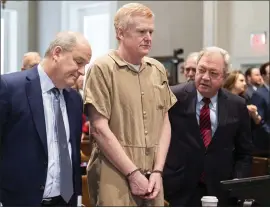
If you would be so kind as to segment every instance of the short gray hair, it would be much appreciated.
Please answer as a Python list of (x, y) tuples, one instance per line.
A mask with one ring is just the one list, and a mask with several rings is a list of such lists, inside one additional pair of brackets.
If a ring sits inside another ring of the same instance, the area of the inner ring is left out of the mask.
[(230, 57), (229, 53), (225, 50), (221, 48), (214, 46), (210, 46), (212, 47), (208, 47), (204, 48), (201, 52), (200, 50), (197, 60), (197, 64), (198, 64), (203, 55), (207, 54), (220, 53), (224, 59), (225, 68), (224, 69), (224, 74), (226, 74), (229, 70), (231, 66), (230, 61)]
[(48, 57), (51, 53), (55, 47), (60, 46), (64, 51), (68, 51), (68, 52), (72, 51), (75, 46), (76, 46), (77, 42), (77, 37), (75, 33), (73, 32), (62, 32), (58, 34), (57, 34), (56, 38), (51, 42), (45, 53), (45, 57)]
[(198, 55), (199, 57), (199, 52), (193, 52), (189, 54), (188, 55), (185, 62), (185, 64), (187, 60), (192, 58), (193, 59), (196, 61), (197, 64)]

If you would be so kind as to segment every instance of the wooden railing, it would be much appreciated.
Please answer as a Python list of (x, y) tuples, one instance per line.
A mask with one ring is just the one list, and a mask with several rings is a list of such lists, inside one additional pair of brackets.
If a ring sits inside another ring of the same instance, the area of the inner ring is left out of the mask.
[(270, 173), (270, 159), (265, 157), (253, 157), (252, 168), (252, 177), (267, 175), (269, 175)]

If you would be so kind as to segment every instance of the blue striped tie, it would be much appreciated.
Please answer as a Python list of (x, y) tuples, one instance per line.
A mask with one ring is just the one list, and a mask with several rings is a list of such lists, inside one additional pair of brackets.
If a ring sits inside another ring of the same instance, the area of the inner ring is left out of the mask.
[(55, 96), (54, 97), (53, 101), (55, 113), (56, 123), (55, 129), (57, 134), (58, 144), (59, 153), (60, 173), (60, 193), (63, 199), (68, 203), (70, 200), (73, 194), (73, 184), (72, 171), (72, 167), (70, 158), (69, 153), (67, 139), (64, 123), (62, 113), (60, 106), (60, 100), (59, 98), (60, 94), (59, 89), (53, 87), (52, 91)]

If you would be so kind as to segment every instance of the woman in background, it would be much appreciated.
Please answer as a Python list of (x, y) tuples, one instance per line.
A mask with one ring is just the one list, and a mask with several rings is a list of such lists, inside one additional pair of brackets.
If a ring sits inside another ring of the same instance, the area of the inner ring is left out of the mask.
[[(225, 81), (223, 87), (232, 93), (240, 96), (247, 100), (246, 96), (245, 98), (245, 93), (247, 86), (245, 77), (243, 73), (242, 72), (238, 70), (233, 70), (235, 71), (230, 72)], [(247, 106), (249, 113), (250, 116), (255, 124), (259, 124), (261, 121), (261, 117), (262, 116), (258, 115), (257, 107), (254, 105), (247, 105)]]

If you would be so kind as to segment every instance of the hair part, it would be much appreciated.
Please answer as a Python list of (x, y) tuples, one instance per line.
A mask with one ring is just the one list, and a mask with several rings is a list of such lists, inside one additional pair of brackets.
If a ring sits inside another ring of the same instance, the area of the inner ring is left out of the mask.
[(58, 33), (56, 37), (50, 44), (45, 53), (45, 57), (46, 57), (50, 56), (52, 52), (55, 48), (56, 47), (61, 47), (63, 51), (70, 52), (71, 52), (76, 45), (77, 45), (78, 41), (78, 34), (77, 34), (74, 32), (60, 32), (62, 33)]
[(191, 52), (193, 53), (189, 53), (187, 57), (184, 66), (186, 64), (187, 60), (192, 59), (194, 59), (197, 64), (198, 55), (199, 57), (199, 52)]
[(225, 50), (221, 48), (214, 46), (210, 46), (212, 47), (208, 47), (204, 48), (201, 52), (200, 50), (197, 60), (197, 64), (198, 64), (200, 60), (204, 55), (208, 54), (212, 54), (217, 53), (221, 54), (224, 59), (224, 64), (225, 66), (223, 70), (224, 70), (224, 77), (227, 74), (231, 66), (230, 63), (230, 57), (229, 53)]
[(147, 18), (154, 18), (154, 13), (146, 6), (142, 4), (138, 3), (128, 3), (121, 7), (117, 12), (114, 19), (114, 25), (116, 33), (117, 38), (119, 41), (119, 38), (117, 34), (117, 31), (120, 29), (124, 30), (128, 29), (129, 25), (132, 24), (132, 18), (136, 16), (139, 16)]
[(239, 76), (241, 73), (244, 76), (243, 72), (239, 70), (232, 70), (234, 71), (230, 72), (224, 82), (223, 87), (224, 88), (230, 91), (232, 91)]

